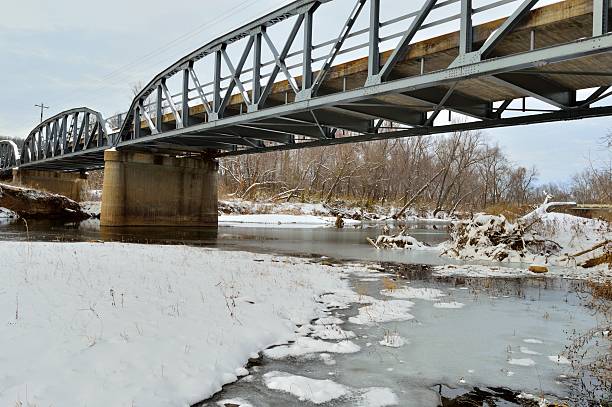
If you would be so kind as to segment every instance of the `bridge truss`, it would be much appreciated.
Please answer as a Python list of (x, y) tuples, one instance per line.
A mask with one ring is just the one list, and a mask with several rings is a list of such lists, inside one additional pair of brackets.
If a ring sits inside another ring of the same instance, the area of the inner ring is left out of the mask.
[[(416, 8), (397, 16), (398, 3), (393, 0), (298, 0), (225, 35), (192, 52), (153, 78), (135, 98), (111, 141), (100, 125), (95, 136), (89, 122), (69, 131), (64, 114), (47, 121), (31, 133), (22, 154), (23, 165), (69, 169), (101, 165), (101, 151), (110, 144), (119, 149), (138, 149), (162, 153), (187, 155), (204, 153), (223, 156), (480, 129), (612, 115), (612, 107), (600, 103), (611, 95), (612, 35), (608, 33), (609, 0), (568, 0), (534, 9), (542, 0), (469, 0), (421, 0), (407, 3)], [(315, 38), (330, 30), (337, 32), (333, 38)], [(104, 121), (90, 110), (84, 117), (95, 115), (97, 124)], [(527, 108), (526, 98), (536, 103), (536, 108)], [(445, 111), (460, 121), (445, 120)]]
[(20, 167), (38, 167), (52, 169), (70, 169), (73, 162), (79, 170), (84, 169), (97, 168), (103, 165), (103, 151), (112, 145), (112, 138), (107, 134), (106, 123), (101, 114), (88, 108), (83, 107), (65, 111), (45, 120), (32, 130), (24, 142), (21, 152)]

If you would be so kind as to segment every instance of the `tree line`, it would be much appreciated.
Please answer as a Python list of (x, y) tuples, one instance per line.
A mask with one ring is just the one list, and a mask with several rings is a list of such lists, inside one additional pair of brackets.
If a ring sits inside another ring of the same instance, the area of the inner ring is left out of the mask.
[(363, 205), (387, 203), (425, 207), (438, 211), (453, 212), (458, 209), (475, 210), (502, 204), (525, 205), (541, 201), (544, 194), (549, 193), (560, 199), (574, 199), (585, 202), (612, 202), (612, 164), (606, 168), (588, 168), (567, 185), (537, 185), (538, 172), (535, 167), (527, 168), (514, 164), (500, 147), (490, 142), (482, 132), (468, 131), (433, 137), (426, 136), (268, 153), (225, 158), (220, 161), (220, 183), (222, 195), (250, 199), (322, 201), (329, 203), (338, 200), (357, 202)]

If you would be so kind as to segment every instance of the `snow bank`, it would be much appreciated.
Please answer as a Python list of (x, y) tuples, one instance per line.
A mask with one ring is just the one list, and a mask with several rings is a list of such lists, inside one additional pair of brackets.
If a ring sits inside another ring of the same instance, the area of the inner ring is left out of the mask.
[(319, 295), (347, 287), (337, 271), (310, 264), (306, 260), (277, 258), (271, 256), (186, 247), (103, 244), (7, 243), (0, 243), (0, 350), (0, 405), (123, 406), (188, 406), (207, 398), (238, 377), (248, 359), (267, 347), (295, 338), (296, 324), (308, 324), (313, 318), (325, 316), (325, 306), (318, 302)]
[[(327, 217), (308, 215), (294, 215), (272, 214), (256, 214), (254, 215), (220, 215), (218, 221), (220, 225), (233, 225), (249, 227), (264, 227), (268, 226), (279, 227), (331, 227), (335, 226), (336, 218), (332, 217)], [(358, 224), (358, 221), (349, 220), (345, 220), (345, 225), (351, 225)]]
[(238, 199), (219, 200), (219, 209), (221, 213), (229, 215), (273, 214), (304, 215), (308, 215), (334, 218), (339, 215), (346, 220), (355, 220), (359, 221), (366, 220), (370, 221), (375, 220), (384, 220), (389, 219), (396, 210), (394, 207), (385, 207), (378, 205), (374, 206), (373, 212), (361, 207), (351, 206), (345, 203), (337, 202), (333, 204), (317, 203), (264, 202), (257, 202)]

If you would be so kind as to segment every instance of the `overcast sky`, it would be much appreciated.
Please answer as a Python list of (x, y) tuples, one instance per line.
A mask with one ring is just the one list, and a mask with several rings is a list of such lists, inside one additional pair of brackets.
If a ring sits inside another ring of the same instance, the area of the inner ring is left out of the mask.
[[(51, 108), (44, 113), (48, 116), (72, 107), (86, 106), (102, 112), (105, 117), (128, 109), (132, 98), (131, 86), (138, 82), (146, 83), (157, 73), (185, 54), (224, 33), (288, 2), (281, 0), (228, 0), (220, 1), (172, 0), (123, 1), (115, 0), (96, 1), (86, 0), (22, 0), (3, 4), (0, 22), (0, 54), (2, 58), (0, 81), (2, 92), (0, 115), (0, 135), (25, 137), (38, 122), (40, 113), (33, 105), (43, 102)], [(600, 141), (612, 125), (607, 118), (486, 131), (488, 136), (503, 147), (514, 162), (529, 167), (536, 165), (540, 172), (540, 182), (565, 182), (592, 161), (610, 159)], [(315, 34), (330, 39), (336, 35), (339, 25), (325, 24)], [(386, 13), (396, 13), (397, 0), (382, 0)], [(324, 17), (327, 21), (345, 20), (347, 16), (333, 11)], [(349, 4), (355, 0), (333, 0), (338, 3)]]

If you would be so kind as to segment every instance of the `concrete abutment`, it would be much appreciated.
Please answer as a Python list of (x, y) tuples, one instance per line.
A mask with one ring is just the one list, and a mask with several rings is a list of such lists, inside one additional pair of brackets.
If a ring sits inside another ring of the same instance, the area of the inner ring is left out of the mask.
[(213, 159), (203, 158), (178, 158), (132, 151), (119, 151), (112, 149), (105, 151), (104, 157), (105, 161), (101, 216), (101, 226), (109, 227), (120, 226), (171, 226), (194, 227), (217, 227), (218, 215), (218, 162)]
[(77, 202), (85, 200), (89, 192), (87, 177), (87, 173), (83, 172), (67, 172), (44, 170), (20, 169), (13, 169), (13, 183), (27, 187), (38, 189), (65, 196)]

